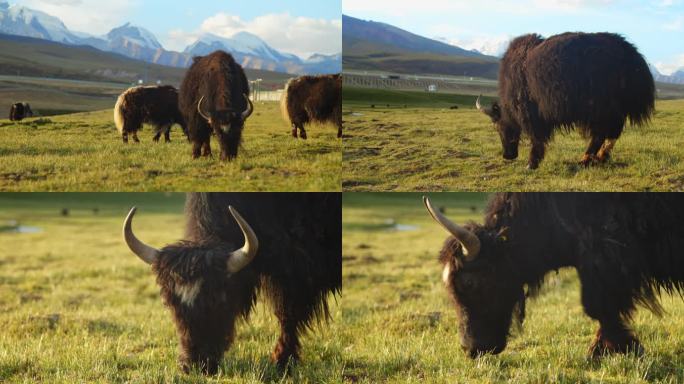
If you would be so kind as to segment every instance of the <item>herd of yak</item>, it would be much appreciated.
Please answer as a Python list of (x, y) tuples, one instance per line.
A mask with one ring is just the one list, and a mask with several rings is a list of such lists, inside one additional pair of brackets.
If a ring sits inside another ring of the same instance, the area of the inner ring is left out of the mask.
[[(170, 140), (170, 127), (175, 124), (180, 125), (193, 146), (192, 157), (211, 156), (210, 137), (215, 135), (220, 147), (222, 160), (233, 160), (237, 155), (245, 122), (254, 111), (254, 106), (249, 97), (250, 93), (249, 83), (243, 69), (229, 53), (216, 51), (208, 55), (195, 57), (193, 63), (186, 74), (179, 91), (170, 85), (132, 87), (119, 96), (114, 109), (115, 124), (124, 142), (128, 142), (129, 135), (138, 143), (137, 133), (144, 123), (154, 125), (156, 132), (153, 140), (158, 141), (163, 132), (166, 141)], [(292, 123), (292, 136), (306, 139), (305, 123), (314, 122), (327, 122), (335, 124), (338, 129), (338, 137), (342, 137), (341, 100), (341, 75), (304, 76), (289, 80), (280, 105), (284, 116)]]

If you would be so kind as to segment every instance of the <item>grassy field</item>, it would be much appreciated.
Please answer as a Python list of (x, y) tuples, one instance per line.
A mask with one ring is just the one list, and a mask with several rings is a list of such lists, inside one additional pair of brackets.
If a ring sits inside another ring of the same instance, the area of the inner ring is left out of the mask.
[[(684, 190), (684, 132), (681, 125), (684, 120), (684, 100), (657, 101), (655, 117), (649, 126), (639, 128), (627, 127), (616, 145), (611, 161), (603, 165), (585, 168), (577, 164), (588, 143), (576, 132), (557, 135), (548, 147), (547, 156), (536, 171), (526, 170), (529, 142), (525, 140), (521, 143), (518, 160), (511, 162), (502, 159), (500, 140), (489, 118), (474, 109), (474, 97), (377, 90), (361, 90), (344, 88), (345, 145), (343, 156), (343, 191), (513, 191), (522, 190), (567, 191), (578, 190), (675, 191)], [(458, 110), (447, 109), (452, 104), (460, 105)]]
[(207, 191), (211, 190), (236, 191), (308, 191), (334, 191), (340, 189), (341, 157), (341, 142), (336, 137), (336, 129), (331, 126), (313, 126), (307, 129), (310, 138), (306, 141), (293, 139), (289, 134), (288, 124), (282, 120), (277, 102), (261, 102), (255, 104), (255, 112), (246, 123), (242, 145), (236, 162), (220, 162), (217, 141), (212, 140), (214, 157), (192, 160), (191, 147), (177, 126), (172, 129), (172, 142), (168, 144), (152, 142), (153, 130), (148, 126), (139, 133), (141, 143), (124, 145), (114, 126), (111, 109), (101, 111), (26, 120), (16, 123), (0, 119), (0, 135), (4, 138), (0, 144), (0, 190), (8, 191)]
[[(219, 376), (207, 379), (198, 374), (183, 375), (176, 365), (178, 342), (170, 314), (162, 304), (152, 271), (128, 250), (121, 239), (121, 223), (129, 207), (137, 204), (136, 231), (146, 242), (161, 246), (182, 237), (184, 194), (142, 194), (0, 194), (0, 230), (8, 220), (18, 220), (21, 225), (40, 228), (41, 232), (19, 234), (0, 231), (0, 374), (0, 382), (15, 383), (203, 383), (249, 383), (272, 382), (297, 383), (325, 383), (341, 381), (343, 344), (339, 338), (341, 307), (331, 299), (332, 322), (326, 327), (318, 327), (303, 340), (302, 361), (288, 377), (281, 377), (268, 359), (278, 335), (277, 321), (267, 304), (260, 301), (249, 322), (238, 325), (235, 344), (225, 355)], [(69, 209), (69, 216), (60, 215), (63, 208)]]
[[(633, 325), (647, 352), (640, 358), (622, 355), (607, 357), (600, 361), (590, 361), (585, 357), (598, 325), (584, 314), (579, 299), (578, 282), (575, 270), (563, 270), (558, 274), (550, 274), (540, 297), (527, 301), (527, 317), (522, 331), (514, 331), (507, 348), (499, 355), (470, 360), (460, 348), (456, 316), (441, 280), (441, 267), (436, 257), (447, 234), (426, 214), (419, 193), (345, 193), (343, 216), (343, 276), (342, 325), (345, 350), (345, 380), (355, 383), (590, 383), (682, 383), (684, 378), (684, 302), (678, 297), (663, 296), (662, 302), (667, 312), (661, 319), (644, 309), (639, 309)], [(439, 194), (429, 194), (434, 204), (446, 207), (448, 216), (458, 222), (469, 220), (480, 221), (486, 194)]]

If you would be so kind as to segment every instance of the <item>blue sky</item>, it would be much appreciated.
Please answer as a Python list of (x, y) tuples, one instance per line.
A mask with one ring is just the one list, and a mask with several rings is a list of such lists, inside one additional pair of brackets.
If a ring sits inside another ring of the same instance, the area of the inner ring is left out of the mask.
[(527, 33), (534, 32), (547, 36), (568, 31), (584, 31), (591, 32), (606, 31), (620, 33), (637, 46), (641, 53), (663, 73), (668, 74), (679, 68), (684, 68), (684, 0), (520, 0), (516, 1), (492, 0), (469, 1), (455, 0), (342, 0), (342, 6), (344, 14), (368, 20), (382, 21), (427, 37), (434, 38), (470, 49), (474, 48), (490, 54), (501, 54), (512, 37)]
[(99, 36), (128, 21), (152, 31), (166, 49), (182, 50), (202, 33), (209, 32), (226, 37), (243, 30), (259, 35), (274, 48), (306, 57), (313, 53), (333, 54), (341, 52), (341, 0), (306, 1), (302, 0), (175, 0), (169, 1), (153, 0), (10, 0), (10, 4), (19, 4), (59, 17), (70, 29)]

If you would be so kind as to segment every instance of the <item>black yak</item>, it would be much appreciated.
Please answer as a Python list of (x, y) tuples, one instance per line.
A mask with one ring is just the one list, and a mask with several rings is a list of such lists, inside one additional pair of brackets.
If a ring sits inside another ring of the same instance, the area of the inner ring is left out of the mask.
[(124, 143), (128, 143), (128, 136), (132, 135), (134, 142), (139, 142), (137, 134), (144, 122), (155, 126), (155, 132), (154, 141), (158, 141), (163, 132), (166, 142), (170, 142), (170, 129), (172, 125), (179, 124), (186, 133), (185, 123), (178, 108), (178, 91), (173, 86), (165, 85), (163, 86), (139, 86), (130, 88), (123, 92), (118, 98), (114, 108), (114, 119), (117, 130), (121, 135)]
[(9, 119), (12, 121), (20, 121), (25, 118), (33, 116), (33, 112), (31, 108), (29, 103), (22, 102), (12, 104), (9, 114)]
[(503, 148), (503, 158), (511, 160), (517, 158), (519, 141), (522, 131), (530, 138), (532, 146), (527, 167), (535, 170), (544, 157), (546, 145), (557, 129), (570, 130), (577, 127), (591, 141), (580, 163), (586, 166), (594, 162), (603, 162), (609, 159), (611, 150), (622, 132), (627, 120), (636, 127), (647, 123), (654, 112), (655, 87), (653, 79), (647, 64), (636, 48), (619, 35), (607, 33), (565, 33), (544, 39), (536, 34), (525, 35), (512, 40), (501, 62), (499, 73), (499, 102), (485, 108), (481, 106), (479, 96), (475, 106), (491, 117), (499, 133)]
[(599, 322), (599, 329), (589, 350), (590, 356), (597, 357), (607, 353), (642, 353), (642, 346), (627, 324), (639, 303), (657, 314), (662, 312), (658, 299), (660, 289), (670, 293), (684, 294), (684, 196), (678, 194), (636, 193), (501, 193), (492, 197), (486, 210), (483, 225), (469, 223), (462, 227), (450, 221), (423, 198), (430, 215), (450, 233), (440, 253), (444, 282), (457, 310), (462, 348), (472, 357), (485, 353), (499, 353), (506, 347), (508, 332), (514, 317), (521, 325), (525, 314), (525, 299), (538, 293), (546, 274), (563, 267), (574, 267), (578, 272), (581, 285), (581, 301), (586, 314)]
[(292, 79), (287, 84), (281, 100), (281, 111), (284, 119), (292, 125), (292, 136), (297, 138), (299, 129), (299, 137), (306, 140), (307, 136), (304, 126), (310, 122), (333, 123), (338, 128), (337, 137), (342, 137), (341, 99), (342, 79), (340, 74), (333, 75), (303, 76)]
[(280, 334), (272, 358), (280, 368), (286, 367), (289, 361), (298, 359), (300, 347), (299, 336), (317, 320), (327, 320), (329, 316), (327, 296), (341, 292), (341, 193), (191, 193), (186, 200), (186, 232), (184, 240), (157, 250), (141, 242), (132, 232), (131, 223), (136, 208), (132, 208), (124, 223), (124, 238), (133, 253), (152, 266), (164, 301), (171, 311), (180, 339), (180, 366), (186, 372), (194, 366), (206, 373), (215, 373), (224, 352), (234, 341), (236, 319), (246, 319), (254, 306), (259, 292), (268, 297), (280, 324)]
[(212, 133), (216, 136), (221, 148), (221, 160), (231, 160), (237, 156), (245, 120), (253, 113), (253, 105), (249, 97), (249, 84), (243, 68), (237, 63), (231, 55), (223, 51), (216, 51), (208, 55), (195, 58), (182, 83), (180, 91), (180, 107), (188, 125), (189, 140), (193, 143), (192, 157), (197, 158), (201, 155), (206, 156), (211, 156), (210, 138)]

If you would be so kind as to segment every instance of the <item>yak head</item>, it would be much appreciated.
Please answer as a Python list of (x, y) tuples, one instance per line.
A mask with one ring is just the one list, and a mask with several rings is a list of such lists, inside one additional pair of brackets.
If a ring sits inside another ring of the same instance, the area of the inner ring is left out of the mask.
[(517, 158), (521, 132), (520, 127), (502, 114), (502, 110), (498, 103), (494, 102), (490, 107), (483, 107), (480, 103), (481, 94), (476, 101), (476, 108), (480, 111), (489, 116), (494, 124), (501, 140), (503, 151), (503, 158), (509, 160), (513, 160)]
[(156, 273), (162, 299), (171, 311), (180, 341), (180, 352), (179, 363), (182, 370), (187, 373), (195, 366), (207, 375), (216, 373), (224, 352), (233, 341), (236, 320), (240, 317), (246, 318), (255, 299), (256, 275), (251, 268), (246, 268), (254, 258), (258, 248), (258, 239), (250, 226), (232, 206), (229, 210), (244, 234), (244, 245), (237, 249), (236, 245), (220, 241), (196, 243), (189, 241), (183, 241), (158, 249), (145, 244), (134, 235), (131, 224), (135, 210), (134, 206), (124, 221), (123, 233), (124, 239), (131, 251), (146, 263), (151, 265)]
[(459, 321), (459, 329), (462, 349), (472, 358), (488, 353), (498, 354), (505, 349), (509, 332), (514, 315), (520, 326), (524, 318), (525, 295), (522, 282), (516, 275), (507, 255), (507, 239), (505, 230), (491, 231), (472, 223), (462, 227), (449, 220), (431, 205), (429, 200), (424, 196), (424, 203), (431, 216), (452, 235), (445, 242), (439, 260), (444, 264), (442, 278), (455, 305)]
[(238, 149), (241, 139), (241, 135), (244, 124), (246, 120), (253, 112), (253, 104), (249, 98), (245, 93), (244, 97), (246, 102), (246, 109), (237, 111), (231, 108), (223, 109), (211, 109), (207, 112), (203, 110), (203, 106), (204, 96), (201, 97), (197, 104), (197, 113), (210, 125), (213, 132), (220, 144), (221, 150), (221, 160), (233, 160), (237, 155)]

